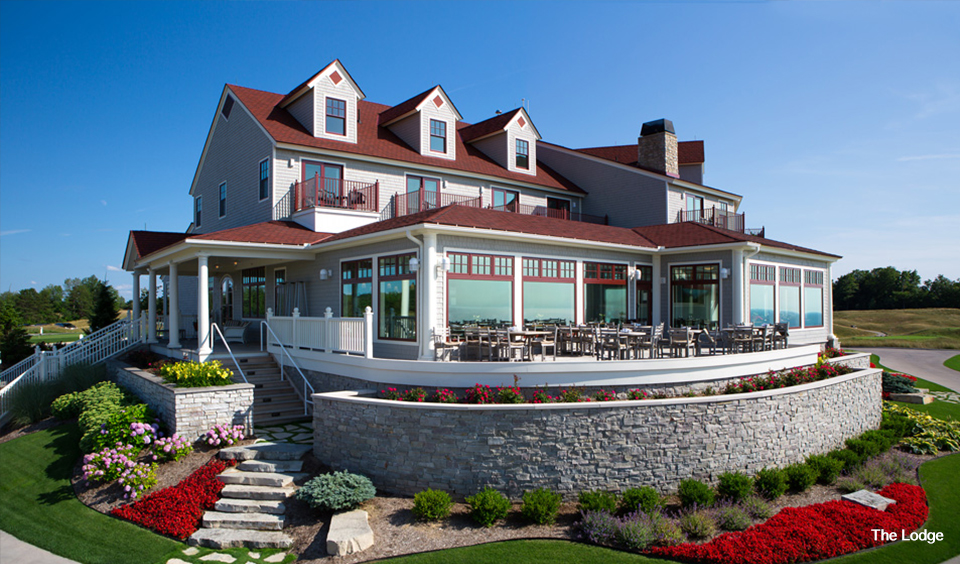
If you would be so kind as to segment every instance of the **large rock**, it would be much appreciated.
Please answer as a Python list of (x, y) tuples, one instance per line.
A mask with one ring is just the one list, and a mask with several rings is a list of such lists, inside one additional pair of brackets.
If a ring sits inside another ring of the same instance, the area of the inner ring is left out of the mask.
[(343, 556), (365, 550), (374, 544), (373, 532), (369, 524), (367, 511), (355, 510), (347, 512), (335, 514), (331, 521), (327, 538), (327, 553), (334, 556)]
[(881, 496), (867, 490), (860, 490), (849, 494), (843, 495), (841, 499), (849, 501), (868, 507), (883, 511), (890, 505), (896, 503), (895, 500)]

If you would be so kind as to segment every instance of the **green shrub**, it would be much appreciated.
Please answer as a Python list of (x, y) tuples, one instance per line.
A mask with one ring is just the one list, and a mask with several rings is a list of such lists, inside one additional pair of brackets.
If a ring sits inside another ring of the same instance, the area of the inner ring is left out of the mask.
[(352, 509), (376, 495), (376, 491), (371, 481), (365, 476), (344, 472), (335, 472), (315, 477), (298, 489), (296, 495), (297, 499), (305, 502), (313, 508), (322, 511), (338, 511)]
[(716, 523), (712, 516), (707, 511), (701, 510), (696, 510), (682, 513), (679, 520), (680, 529), (691, 538), (696, 539), (704, 539), (713, 536), (716, 532)]
[(798, 492), (806, 491), (815, 483), (818, 477), (818, 472), (809, 466), (803, 463), (796, 463), (784, 469), (787, 485), (791, 491)]
[(829, 452), (826, 456), (840, 461), (843, 465), (843, 470), (849, 472), (859, 467), (862, 462), (862, 457), (851, 450), (847, 449), (840, 449)]
[(720, 475), (717, 491), (720, 497), (737, 502), (749, 496), (753, 490), (753, 479), (741, 472), (731, 473), (727, 472)]
[(917, 425), (908, 417), (902, 414), (889, 411), (883, 411), (880, 429), (889, 432), (898, 440), (912, 435)]
[(882, 391), (886, 393), (913, 393), (917, 392), (917, 388), (913, 385), (913, 381), (899, 374), (890, 373), (885, 370), (882, 374)]
[(843, 467), (843, 461), (824, 455), (812, 455), (807, 458), (806, 463), (817, 475), (816, 479), (819, 484), (829, 485), (834, 483)]
[(880, 453), (880, 445), (873, 440), (856, 438), (852, 439), (847, 439), (845, 443), (847, 448), (855, 453), (863, 460), (874, 457)]
[(56, 397), (48, 382), (22, 382), (17, 384), (16, 388), (7, 392), (12, 396), (9, 411), (13, 425), (19, 427), (28, 425), (39, 421), (47, 417), (50, 413), (51, 402)]
[(72, 392), (60, 396), (54, 400), (51, 406), (51, 412), (54, 417), (60, 420), (66, 420), (79, 416), (82, 406), (81, 395), (77, 392)]
[(414, 505), (412, 509), (413, 514), (419, 519), (425, 521), (439, 521), (449, 516), (452, 500), (447, 492), (439, 490), (427, 489), (414, 495)]
[[(144, 404), (137, 404), (118, 407), (107, 415), (106, 421), (98, 428), (93, 428), (84, 434), (80, 443), (81, 449), (85, 452), (93, 452), (114, 445), (118, 442), (127, 443), (132, 443), (131, 423), (148, 423), (154, 421), (154, 416), (151, 410)], [(138, 451), (146, 445), (141, 441), (136, 441)], [(151, 433), (152, 438), (157, 433)]]
[(662, 499), (659, 493), (652, 487), (648, 486), (644, 486), (639, 488), (631, 488), (624, 491), (620, 503), (620, 511), (624, 513), (634, 512), (639, 509), (645, 513), (652, 513), (660, 509), (662, 505)]
[(561, 495), (544, 488), (540, 488), (535, 490), (524, 493), (521, 514), (524, 518), (537, 524), (550, 524), (554, 522), (559, 511), (562, 499)]
[(889, 450), (898, 440), (894, 436), (894, 432), (887, 430), (872, 430), (861, 434), (858, 438), (862, 440), (872, 441), (877, 445), (881, 453)]
[(420, 387), (416, 387), (408, 390), (404, 390), (401, 394), (401, 400), (408, 402), (424, 402), (426, 398), (426, 393), (424, 389)]
[(497, 387), (496, 392), (496, 402), (503, 404), (516, 404), (525, 403), (526, 400), (519, 387), (515, 386), (508, 386), (504, 387)]
[(845, 477), (838, 480), (836, 486), (842, 493), (852, 493), (860, 490), (865, 489), (865, 485), (857, 479), (853, 477)]
[(706, 484), (696, 479), (691, 478), (681, 481), (678, 491), (678, 493), (682, 507), (686, 508), (695, 504), (699, 507), (708, 507), (713, 504), (715, 497), (714, 491)]
[(758, 493), (771, 500), (778, 498), (785, 493), (787, 486), (786, 479), (783, 471), (775, 468), (761, 469), (757, 474), (755, 481), (755, 487)]
[(659, 513), (655, 513), (650, 516), (653, 522), (655, 535), (657, 539), (656, 543), (665, 546), (672, 546), (686, 542), (685, 536), (676, 522), (663, 516)]
[(219, 361), (214, 360), (202, 363), (188, 361), (164, 364), (157, 373), (166, 381), (179, 387), (199, 387), (228, 385), (233, 383), (232, 378), (233, 374), (229, 369), (223, 368)]
[(614, 539), (622, 546), (630, 550), (637, 551), (643, 550), (656, 540), (656, 535), (654, 531), (654, 524), (650, 519), (640, 518), (633, 519), (629, 518), (619, 522), (614, 534)]
[(716, 521), (719, 528), (725, 531), (741, 531), (749, 528), (752, 524), (751, 518), (747, 511), (736, 505), (723, 506), (716, 510)]
[(580, 511), (606, 511), (612, 513), (616, 511), (617, 507), (617, 496), (611, 492), (603, 491), (584, 491), (579, 494), (578, 498)]
[(486, 527), (492, 527), (495, 522), (506, 518), (512, 506), (510, 501), (501, 493), (489, 487), (487, 487), (473, 496), (466, 498), (466, 502), (471, 506), (471, 516), (477, 523)]
[(772, 516), (773, 512), (768, 503), (761, 497), (754, 495), (743, 500), (740, 505), (753, 519), (764, 520)]

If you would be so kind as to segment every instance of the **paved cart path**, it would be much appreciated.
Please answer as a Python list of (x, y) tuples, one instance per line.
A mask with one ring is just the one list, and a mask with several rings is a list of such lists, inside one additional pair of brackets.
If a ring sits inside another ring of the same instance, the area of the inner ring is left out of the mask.
[(952, 390), (960, 392), (960, 372), (944, 366), (943, 362), (952, 357), (960, 354), (960, 350), (937, 350), (893, 348), (858, 348), (854, 350), (879, 355), (882, 364), (894, 370), (906, 373), (944, 386)]

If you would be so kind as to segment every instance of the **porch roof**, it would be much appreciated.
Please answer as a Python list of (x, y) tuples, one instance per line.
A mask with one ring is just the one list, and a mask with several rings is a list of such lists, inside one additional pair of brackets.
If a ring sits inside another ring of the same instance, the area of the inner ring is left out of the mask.
[(672, 248), (728, 244), (740, 242), (752, 242), (765, 246), (797, 252), (819, 255), (836, 259), (842, 258), (841, 256), (757, 236), (737, 232), (695, 222), (683, 222), (668, 224), (632, 228), (633, 231), (652, 241), (657, 245), (668, 249)]

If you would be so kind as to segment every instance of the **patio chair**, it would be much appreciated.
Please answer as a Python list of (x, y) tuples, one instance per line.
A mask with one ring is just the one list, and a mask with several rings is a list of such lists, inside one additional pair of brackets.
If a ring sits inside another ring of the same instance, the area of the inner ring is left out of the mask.
[[(774, 327), (774, 348), (787, 348), (789, 332), (787, 322), (782, 322), (780, 323), (776, 323)], [(779, 342), (780, 346), (776, 347)]]
[[(554, 361), (556, 361), (558, 336), (558, 330), (555, 326), (552, 330), (552, 335), (547, 335), (542, 338), (533, 341), (531, 345), (538, 345), (540, 349), (541, 359), (545, 360), (548, 349), (552, 350), (552, 356)], [(545, 329), (546, 331), (550, 331), (550, 329)]]
[(685, 327), (678, 329), (671, 329), (669, 332), (669, 345), (672, 356), (679, 356), (681, 349), (684, 353), (684, 356), (690, 357), (690, 349), (696, 347), (691, 328)]
[(464, 335), (465, 339), (463, 347), (464, 354), (467, 360), (482, 360), (484, 342), (482, 334), (486, 330), (474, 327), (465, 329)]
[(758, 351), (771, 350), (773, 347), (773, 340), (774, 330), (773, 326), (769, 324), (765, 324), (754, 333), (752, 338), (754, 351)]
[(598, 330), (597, 338), (596, 342), (598, 343), (597, 356), (598, 360), (603, 360), (604, 356), (612, 360), (619, 360), (623, 358), (627, 350), (627, 345), (624, 339), (622, 339), (618, 331), (610, 330)]
[(507, 330), (502, 332), (498, 332), (498, 336), (502, 336), (503, 338), (498, 345), (500, 353), (500, 357), (510, 361), (519, 360), (530, 360), (530, 346), (525, 335), (517, 334), (512, 330)]
[(707, 330), (702, 330), (697, 337), (696, 355), (701, 357), (704, 353), (704, 350), (708, 351), (708, 355), (717, 355), (718, 338), (712, 334)]
[(222, 324), (222, 330), (225, 341), (230, 342), (236, 342), (245, 343), (245, 332), (250, 323), (249, 321), (235, 320), (228, 320)]
[(731, 331), (723, 330), (717, 332), (717, 336), (715, 338), (717, 342), (724, 354), (729, 354), (736, 351), (736, 344), (734, 339), (734, 335)]
[(653, 327), (649, 340), (647, 344), (648, 345), (651, 359), (658, 358), (663, 356), (662, 349), (665, 343), (664, 337), (665, 327), (665, 323), (662, 323)]
[(752, 352), (754, 343), (753, 338), (754, 333), (752, 325), (742, 325), (734, 327), (733, 338), (736, 352)]
[(462, 343), (458, 340), (454, 340), (451, 336), (451, 331), (449, 327), (436, 329), (434, 333), (434, 344), (435, 360), (442, 361), (454, 360), (452, 359), (460, 360)]

